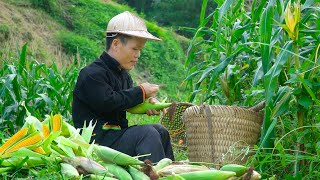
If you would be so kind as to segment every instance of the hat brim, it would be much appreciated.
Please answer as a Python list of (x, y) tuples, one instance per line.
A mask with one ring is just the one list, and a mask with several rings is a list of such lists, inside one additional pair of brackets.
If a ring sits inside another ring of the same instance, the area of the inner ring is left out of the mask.
[(126, 35), (138, 37), (151, 40), (160, 41), (161, 41), (161, 39), (156, 37), (157, 36), (154, 36), (150, 33), (146, 31), (107, 31), (107, 33), (113, 33), (124, 34)]

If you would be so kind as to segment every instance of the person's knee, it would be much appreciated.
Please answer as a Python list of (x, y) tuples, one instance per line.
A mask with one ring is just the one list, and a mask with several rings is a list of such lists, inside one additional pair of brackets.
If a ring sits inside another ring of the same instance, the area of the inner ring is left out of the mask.
[(143, 134), (144, 138), (160, 138), (160, 134), (159, 133), (153, 126), (149, 125), (142, 125), (139, 131)]
[(153, 127), (158, 131), (161, 136), (169, 136), (169, 132), (168, 131), (165, 127), (160, 124), (152, 124)]

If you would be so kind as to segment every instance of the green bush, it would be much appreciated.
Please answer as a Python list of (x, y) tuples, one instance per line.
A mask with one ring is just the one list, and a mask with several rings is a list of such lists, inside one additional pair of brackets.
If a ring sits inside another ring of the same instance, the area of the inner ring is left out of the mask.
[(81, 59), (86, 59), (91, 61), (91, 60), (96, 58), (102, 50), (99, 47), (96, 42), (87, 38), (83, 36), (80, 36), (74, 33), (70, 32), (65, 32), (63, 31), (57, 34), (57, 39), (62, 46), (67, 52), (71, 54), (75, 54), (79, 53), (81, 57)]

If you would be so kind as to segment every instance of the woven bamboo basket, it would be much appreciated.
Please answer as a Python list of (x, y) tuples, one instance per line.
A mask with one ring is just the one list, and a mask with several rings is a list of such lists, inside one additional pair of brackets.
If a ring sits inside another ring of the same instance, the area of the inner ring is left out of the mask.
[(187, 139), (188, 159), (193, 162), (206, 162), (218, 164), (231, 163), (244, 164), (250, 155), (249, 149), (256, 143), (259, 136), (263, 119), (263, 115), (260, 113), (255, 111), (234, 106), (212, 105), (203, 105), (199, 106), (193, 106), (186, 109), (184, 113), (184, 121), (186, 129)]
[(183, 117), (185, 110), (189, 107), (194, 105), (190, 103), (187, 103), (183, 102), (177, 103), (173, 102), (173, 105), (168, 109), (167, 113), (163, 114), (160, 118), (160, 124), (167, 128), (171, 138), (172, 145), (177, 145), (175, 146), (185, 148), (186, 142), (186, 135), (185, 124), (183, 121)]

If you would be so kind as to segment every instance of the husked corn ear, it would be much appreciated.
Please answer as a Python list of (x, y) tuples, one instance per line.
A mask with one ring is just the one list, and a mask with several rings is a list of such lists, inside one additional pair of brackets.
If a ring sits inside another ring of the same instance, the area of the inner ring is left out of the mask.
[(27, 134), (28, 130), (28, 128), (23, 128), (15, 134), (0, 147), (0, 155), (3, 154), (4, 151), (9, 148), (21, 139)]
[(50, 132), (49, 128), (46, 124), (42, 124), (42, 132), (45, 139), (49, 136)]
[(27, 147), (33, 145), (37, 143), (42, 139), (39, 133), (35, 133), (34, 135), (27, 138), (17, 143), (13, 146), (7, 150), (6, 149), (5, 153), (9, 153), (17, 150), (23, 147)]
[(37, 148), (33, 149), (33, 151), (38, 153), (41, 154), (46, 154), (42, 147), (35, 147)]
[(61, 115), (57, 114), (53, 116), (53, 125), (52, 132), (55, 132), (61, 130), (62, 122), (62, 120)]

